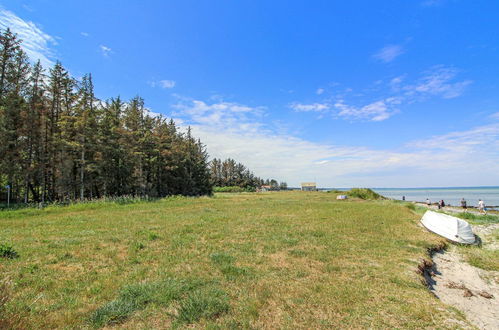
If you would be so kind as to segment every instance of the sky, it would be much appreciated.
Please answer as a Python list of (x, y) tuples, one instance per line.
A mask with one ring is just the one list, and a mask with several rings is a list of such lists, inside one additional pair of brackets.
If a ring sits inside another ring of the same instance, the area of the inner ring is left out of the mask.
[(211, 158), (233, 158), (249, 167), (257, 176), (270, 177), (297, 187), (301, 182), (316, 181), (319, 187), (433, 187), (499, 185), (499, 1), (488, 0), (283, 1), (238, 0), (102, 1), (0, 0), (0, 27), (9, 27), (19, 35), (31, 60), (40, 59), (46, 68), (59, 60), (76, 78), (92, 72), (97, 96), (104, 100), (118, 95), (127, 100), (140, 94), (151, 111), (173, 119), (183, 127), (191, 126), (195, 135), (205, 144)]

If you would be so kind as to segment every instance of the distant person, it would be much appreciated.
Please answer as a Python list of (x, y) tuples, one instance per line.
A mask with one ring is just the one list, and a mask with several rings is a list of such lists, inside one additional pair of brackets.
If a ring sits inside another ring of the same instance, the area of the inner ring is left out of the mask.
[(429, 207), (431, 204), (431, 202), (429, 198), (426, 199), (426, 203)]
[(402, 200), (405, 201), (406, 200), (404, 195), (403, 197), (402, 195)]
[(462, 209), (463, 207), (464, 212), (467, 212), (467, 203), (465, 199), (463, 197), (460, 202), (461, 204)]
[(486, 211), (484, 202), (480, 199), (479, 200), (478, 205), (478, 209), (480, 213), (484, 213), (484, 214), (488, 213)]
[(446, 206), (445, 202), (443, 201), (445, 200), (441, 200), (441, 206), (442, 208)]
[(445, 205), (444, 201), (442, 200), (441, 199), (438, 203), (438, 209), (440, 209), (444, 207)]

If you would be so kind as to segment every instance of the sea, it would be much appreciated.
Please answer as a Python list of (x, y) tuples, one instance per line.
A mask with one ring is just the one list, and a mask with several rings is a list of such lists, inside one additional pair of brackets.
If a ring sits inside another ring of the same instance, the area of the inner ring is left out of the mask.
[[(499, 186), (485, 186), (480, 187), (445, 187), (413, 188), (370, 188), (374, 191), (388, 198), (400, 200), (405, 196), (405, 200), (408, 201), (425, 202), (427, 198), (433, 203), (443, 200), (447, 205), (460, 206), (460, 201), (463, 197), (467, 202), (467, 206), (477, 206), (479, 198), (483, 200), (486, 206), (491, 207), (495, 209), (499, 209)], [(327, 191), (336, 189), (344, 191), (352, 189), (350, 188), (319, 188), (319, 190)]]
[(458, 206), (460, 205), (460, 201), (463, 197), (467, 202), (468, 206), (477, 206), (479, 199), (482, 199), (487, 206), (496, 208), (499, 207), (499, 186), (490, 186), (486, 187), (456, 187), (434, 188), (371, 188), (376, 192), (388, 198), (402, 200), (403, 195), (407, 201), (425, 202), (427, 198), (433, 203), (442, 200), (448, 205)]

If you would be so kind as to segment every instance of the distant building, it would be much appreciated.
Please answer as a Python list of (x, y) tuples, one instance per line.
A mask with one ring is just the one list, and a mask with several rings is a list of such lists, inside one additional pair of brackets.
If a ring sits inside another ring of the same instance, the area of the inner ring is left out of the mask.
[(272, 187), (269, 185), (263, 185), (261, 186), (259, 191), (263, 192), (268, 191), (270, 191)]
[(317, 189), (316, 183), (314, 182), (305, 182), (301, 184), (301, 190), (304, 191), (316, 191)]

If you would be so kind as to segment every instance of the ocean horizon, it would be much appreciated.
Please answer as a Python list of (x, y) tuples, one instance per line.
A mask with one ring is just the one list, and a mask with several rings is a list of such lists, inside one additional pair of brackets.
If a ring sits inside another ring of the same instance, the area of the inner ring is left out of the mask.
[[(394, 188), (369, 188), (385, 197), (401, 201), (404, 195), (406, 201), (423, 202), (428, 198), (433, 203), (443, 200), (448, 205), (459, 206), (461, 198), (464, 198), (467, 202), (467, 206), (477, 206), (479, 199), (483, 200), (488, 207), (499, 207), (499, 186), (473, 186), (461, 187), (416, 187)], [(333, 188), (317, 188), (322, 191), (337, 190), (342, 190), (346, 191), (352, 189), (343, 187), (341, 188), (335, 187)]]

